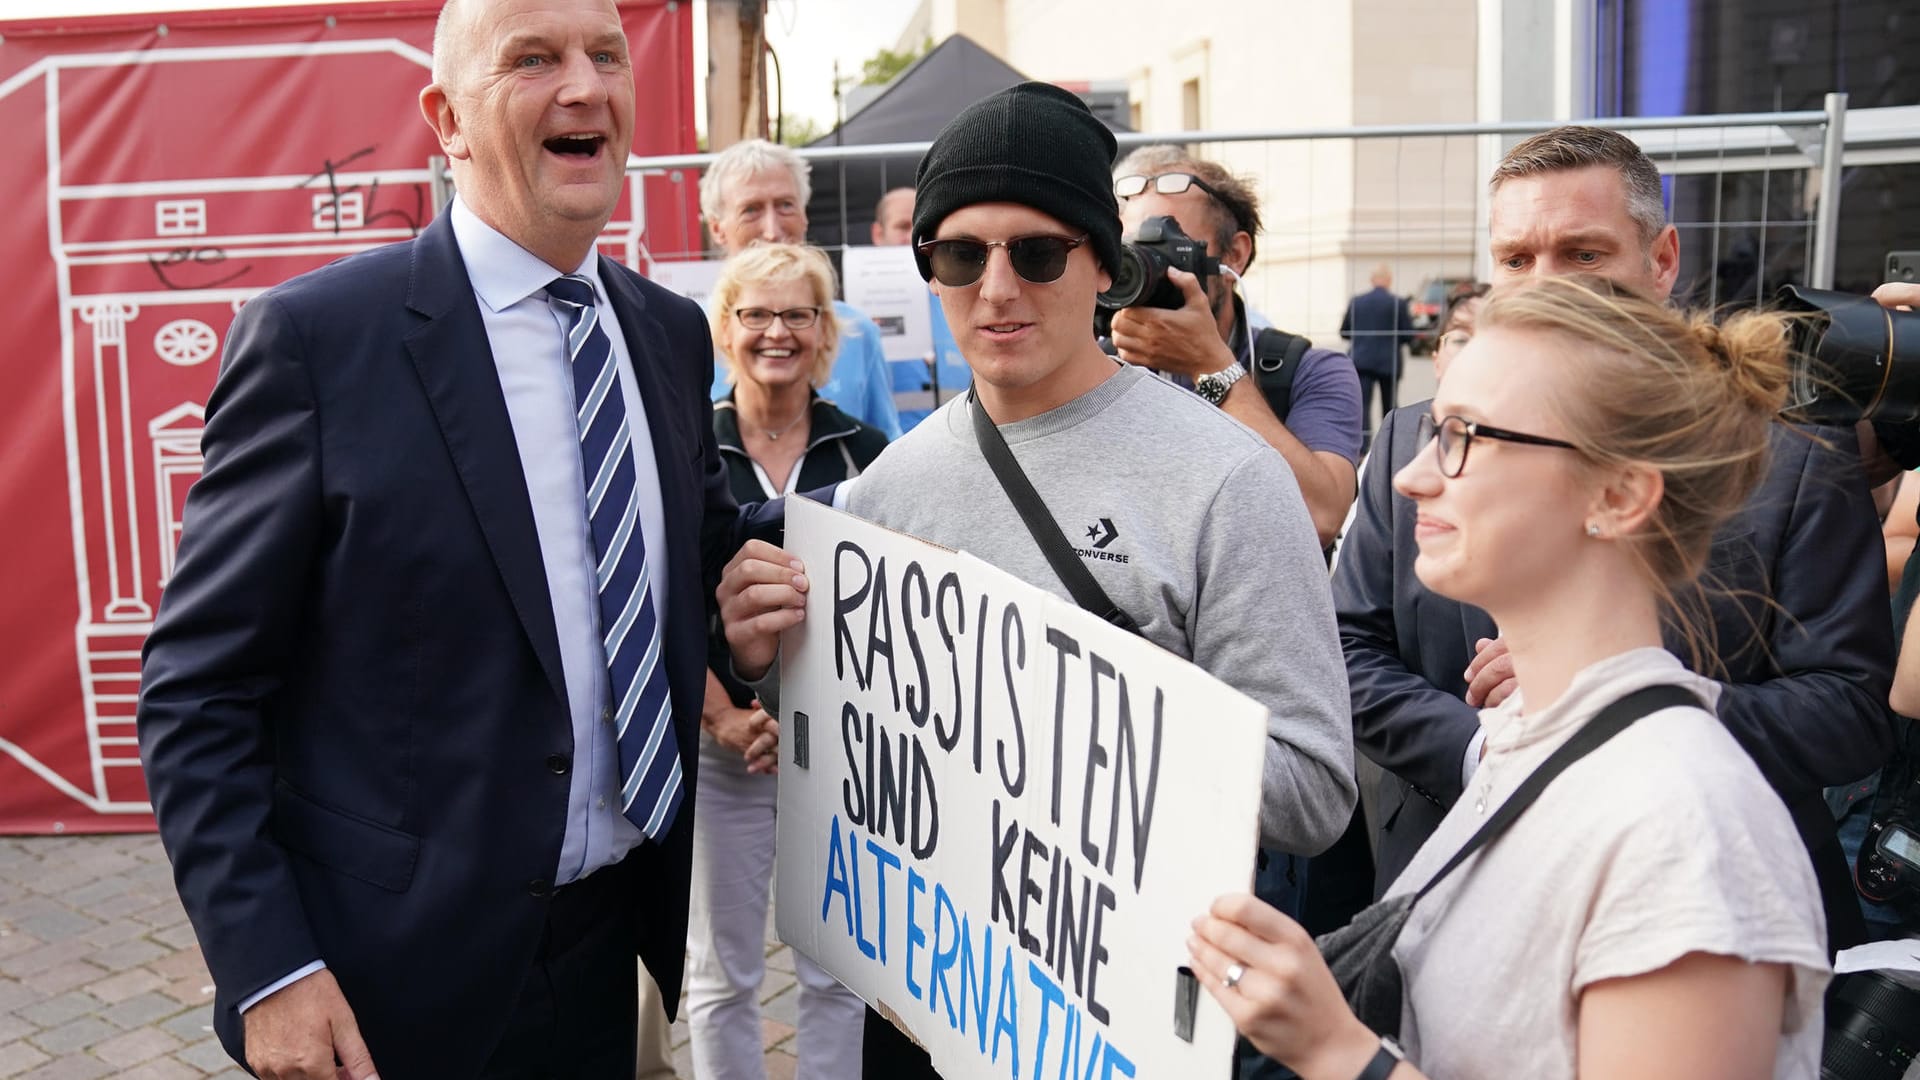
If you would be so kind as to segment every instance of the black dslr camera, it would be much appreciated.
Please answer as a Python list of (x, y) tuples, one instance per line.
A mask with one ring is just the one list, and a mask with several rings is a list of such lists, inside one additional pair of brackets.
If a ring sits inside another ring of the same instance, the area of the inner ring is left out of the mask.
[(1793, 420), (1843, 427), (1864, 419), (1895, 426), (1920, 426), (1920, 311), (1898, 311), (1886, 308), (1867, 297), (1789, 285), (1782, 289), (1778, 299), (1785, 310), (1801, 316), (1795, 332), (1792, 401), (1785, 413)]
[(1144, 220), (1133, 239), (1123, 244), (1119, 271), (1109, 289), (1098, 295), (1095, 325), (1096, 337), (1110, 338), (1113, 311), (1129, 307), (1152, 307), (1172, 310), (1182, 307), (1185, 299), (1179, 287), (1167, 278), (1167, 271), (1174, 267), (1196, 276), (1203, 291), (1220, 268), (1219, 259), (1209, 256), (1207, 243), (1187, 236), (1173, 217), (1162, 215)]

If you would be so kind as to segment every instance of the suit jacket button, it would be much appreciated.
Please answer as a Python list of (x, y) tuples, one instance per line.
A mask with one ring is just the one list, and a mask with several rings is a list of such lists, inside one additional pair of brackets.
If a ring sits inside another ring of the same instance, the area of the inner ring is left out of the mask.
[(537, 898), (547, 897), (551, 891), (550, 883), (544, 879), (533, 879), (528, 884), (528, 893)]
[(565, 775), (570, 769), (570, 759), (565, 755), (555, 753), (546, 759), (546, 764), (549, 771), (556, 775)]

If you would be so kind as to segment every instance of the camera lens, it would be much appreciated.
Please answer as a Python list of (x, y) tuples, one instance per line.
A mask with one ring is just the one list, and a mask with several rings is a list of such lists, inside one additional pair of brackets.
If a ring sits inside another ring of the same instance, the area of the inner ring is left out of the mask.
[(1911, 988), (1876, 970), (1840, 976), (1829, 989), (1826, 1006), (1827, 1028), (1821, 1070), (1822, 1080), (1900, 1080), (1920, 1048), (1920, 989)]
[(1920, 419), (1920, 313), (1889, 311), (1868, 298), (1787, 285), (1781, 292), (1782, 306), (1803, 316), (1794, 344), (1798, 357), (1792, 376), (1793, 403), (1787, 412), (1795, 419), (1810, 423), (1849, 424), (1864, 418), (1904, 423)]
[(1130, 242), (1123, 244), (1119, 266), (1111, 287), (1097, 296), (1097, 301), (1101, 306), (1118, 309), (1136, 304), (1156, 279), (1155, 264), (1146, 251)]

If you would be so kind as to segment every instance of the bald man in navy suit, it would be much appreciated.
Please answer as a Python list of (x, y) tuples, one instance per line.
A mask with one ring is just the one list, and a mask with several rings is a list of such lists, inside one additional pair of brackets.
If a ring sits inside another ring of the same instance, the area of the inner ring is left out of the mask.
[(180, 559), (147, 646), (138, 730), (162, 837), (216, 987), (215, 1029), (234, 1058), (274, 1078), (632, 1077), (636, 953), (675, 1005), (685, 942), (696, 745), (713, 585), (744, 531), (715, 448), (708, 395), (713, 353), (702, 311), (594, 252), (621, 194), (634, 117), (634, 84), (620, 17), (611, 0), (455, 0), (442, 14), (422, 109), (450, 160), (459, 198), (416, 239), (349, 258), (254, 297), (237, 317), (207, 413), (204, 474), (188, 498)]

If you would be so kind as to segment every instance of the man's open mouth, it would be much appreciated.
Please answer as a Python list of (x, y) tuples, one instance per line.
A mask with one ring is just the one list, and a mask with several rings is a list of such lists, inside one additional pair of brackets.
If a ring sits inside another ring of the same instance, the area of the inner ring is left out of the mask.
[(543, 144), (546, 149), (556, 154), (583, 159), (590, 159), (598, 154), (601, 147), (606, 141), (603, 136), (593, 135), (563, 135), (547, 139)]

